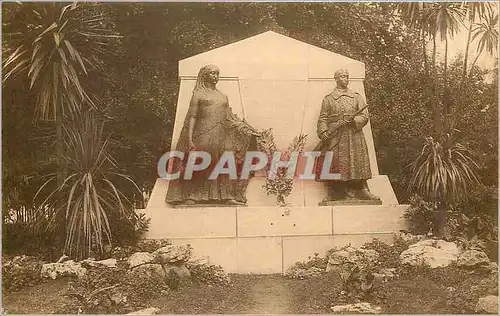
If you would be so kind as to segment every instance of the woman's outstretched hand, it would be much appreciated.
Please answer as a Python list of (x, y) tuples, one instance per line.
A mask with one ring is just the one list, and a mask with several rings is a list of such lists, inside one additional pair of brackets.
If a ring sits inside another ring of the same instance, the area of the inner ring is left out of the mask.
[(192, 151), (196, 150), (196, 148), (193, 142), (193, 141), (190, 140), (188, 146), (188, 151)]

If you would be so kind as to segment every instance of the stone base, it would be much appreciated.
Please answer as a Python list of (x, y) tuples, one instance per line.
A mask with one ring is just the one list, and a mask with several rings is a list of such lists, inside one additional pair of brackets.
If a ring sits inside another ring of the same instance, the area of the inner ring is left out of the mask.
[(380, 200), (362, 200), (354, 199), (352, 200), (343, 200), (323, 201), (317, 204), (320, 206), (327, 206), (346, 205), (382, 205), (382, 201)]
[(341, 247), (349, 244), (359, 246), (376, 238), (389, 243), (393, 242), (393, 233), (406, 228), (406, 222), (403, 216), (407, 205), (337, 205), (333, 206), (299, 207), (227, 207), (193, 207), (187, 210), (167, 208), (149, 208), (141, 210), (151, 221), (145, 239), (170, 239), (175, 244), (192, 244), (196, 256), (208, 257), (211, 264), (221, 265), (229, 273), (255, 273), (260, 274), (283, 273), (296, 262), (306, 260), (315, 253), (324, 256), (326, 251), (334, 247)]
[(231, 207), (245, 207), (248, 205), (240, 205), (222, 204), (196, 204), (192, 205), (173, 205), (172, 207), (175, 209), (184, 209), (189, 208), (187, 209), (196, 208), (212, 208)]

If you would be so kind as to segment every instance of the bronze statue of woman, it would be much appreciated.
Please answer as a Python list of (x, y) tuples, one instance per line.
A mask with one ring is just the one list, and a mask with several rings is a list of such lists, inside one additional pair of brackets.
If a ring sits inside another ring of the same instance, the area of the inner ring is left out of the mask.
[[(247, 181), (230, 179), (228, 175), (221, 174), (214, 180), (208, 179), (216, 163), (225, 151), (233, 151), (236, 157), (236, 163), (242, 165), (244, 153), (251, 148), (256, 151), (256, 137), (260, 134), (245, 122), (232, 113), (227, 96), (216, 88), (219, 78), (219, 70), (217, 66), (207, 65), (199, 70), (197, 81), (191, 99), (188, 112), (176, 147), (177, 151), (185, 152), (186, 159), (189, 151), (195, 150), (209, 153), (211, 158), (211, 167), (204, 170), (195, 172), (191, 180), (184, 180), (182, 176), (178, 179), (170, 182), (166, 198), (167, 203), (179, 205), (212, 204), (222, 204), (241, 205), (246, 203), (245, 193)], [(178, 170), (182, 171), (186, 160), (174, 162), (173, 170)]]

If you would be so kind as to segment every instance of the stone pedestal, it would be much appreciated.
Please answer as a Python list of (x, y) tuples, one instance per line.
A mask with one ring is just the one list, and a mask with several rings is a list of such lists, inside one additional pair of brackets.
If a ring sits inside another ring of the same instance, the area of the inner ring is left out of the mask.
[(392, 242), (393, 233), (407, 227), (403, 215), (407, 205), (358, 205), (354, 206), (279, 207), (234, 207), (177, 209), (157, 208), (148, 208), (142, 211), (152, 220), (146, 239), (157, 239), (162, 238), (171, 239), (174, 244), (192, 244), (196, 255), (208, 257), (211, 264), (219, 264), (232, 273), (282, 273), (297, 261), (306, 260), (315, 253), (322, 255), (329, 249), (346, 245), (360, 246), (376, 237), (385, 242)]
[(382, 205), (382, 201), (380, 199), (378, 200), (365, 200), (351, 199), (353, 200), (348, 200), (328, 201), (323, 201), (318, 203), (319, 206), (331, 206), (344, 205), (342, 206), (351, 205)]

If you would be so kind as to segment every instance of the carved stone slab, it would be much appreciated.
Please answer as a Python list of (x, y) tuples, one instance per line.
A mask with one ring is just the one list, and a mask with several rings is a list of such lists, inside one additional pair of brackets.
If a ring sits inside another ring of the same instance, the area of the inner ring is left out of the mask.
[(320, 206), (328, 206), (349, 205), (382, 205), (382, 201), (380, 200), (367, 200), (351, 199), (353, 200), (349, 200), (329, 201), (323, 201), (317, 204)]

